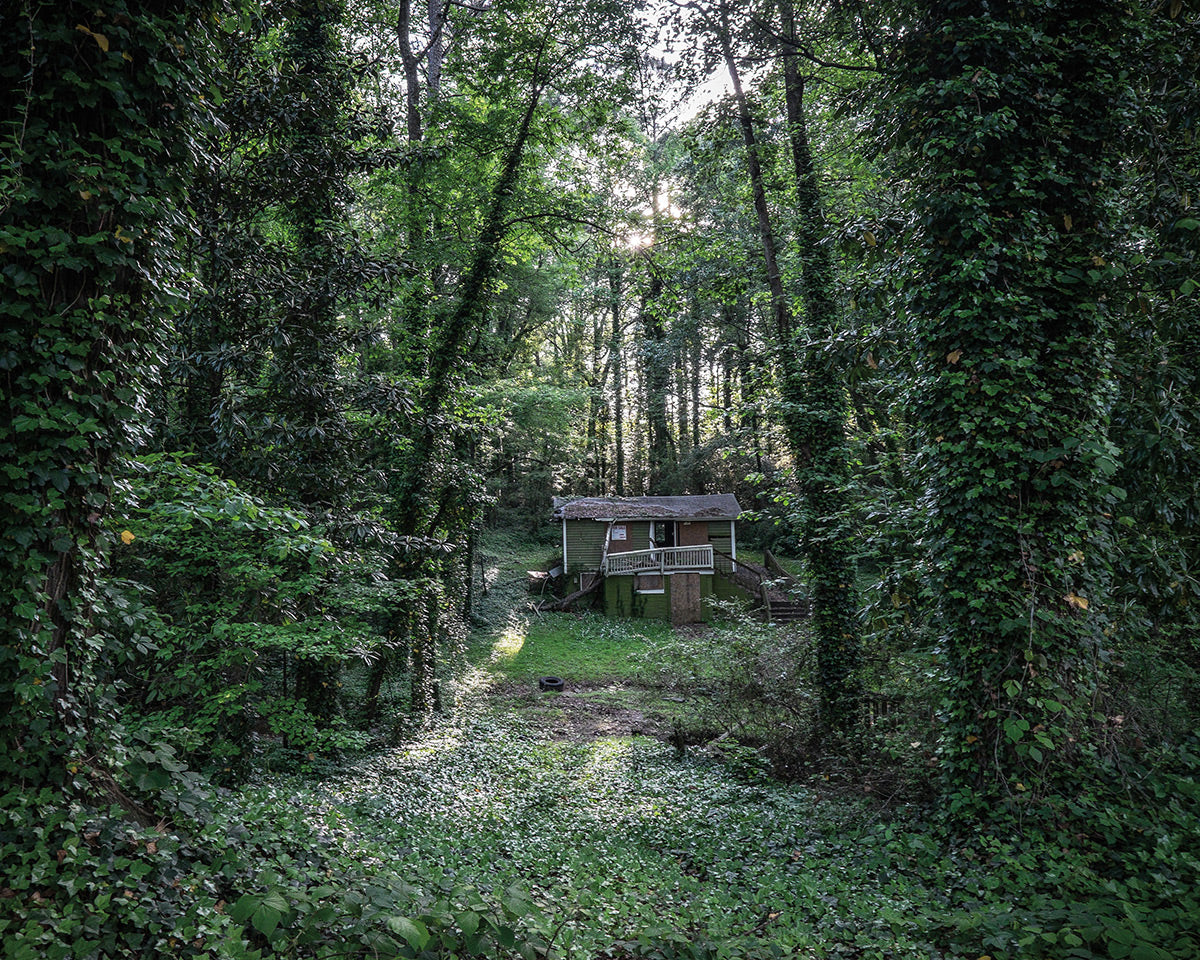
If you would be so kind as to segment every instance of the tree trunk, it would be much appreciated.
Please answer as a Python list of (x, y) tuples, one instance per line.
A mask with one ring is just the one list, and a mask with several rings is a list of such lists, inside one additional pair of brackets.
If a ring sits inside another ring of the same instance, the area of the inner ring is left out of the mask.
[[(0, 150), (8, 167), (0, 207), (0, 230), (6, 241), (0, 278), (0, 353), (6, 358), (0, 426), (0, 497), (5, 503), (7, 527), (0, 551), (0, 589), (4, 602), (0, 656), (0, 780), (15, 788), (51, 785), (67, 794), (75, 789), (67, 761), (101, 754), (110, 723), (108, 688), (97, 680), (97, 663), (120, 654), (93, 632), (92, 615), (109, 549), (130, 548), (103, 533), (118, 462), (134, 448), (144, 421), (145, 385), (165, 358), (151, 354), (170, 326), (171, 309), (162, 292), (178, 282), (174, 242), (185, 227), (185, 194), (195, 133), (187, 105), (200, 81), (193, 51), (211, 20), (211, 5), (119, 3), (105, 11), (119, 20), (128, 66), (117, 67), (94, 4), (63, 2), (51, 9), (33, 4), (5, 4), (0, 25), (10, 44), (24, 45), (0, 60)], [(156, 70), (148, 52), (160, 49), (166, 36), (178, 37), (179, 53), (168, 69)]]
[(1136, 5), (1017, 1), (986, 10), (947, 1), (918, 7), (922, 14), (896, 43), (889, 110), (896, 110), (901, 171), (916, 187), (913, 231), (904, 247), (909, 325), (901, 335), (912, 346), (915, 375), (908, 412), (921, 431), (923, 541), (930, 550), (928, 588), (937, 599), (937, 634), (948, 663), (941, 754), (952, 788), (979, 799), (986, 817), (995, 798), (1067, 788), (1078, 780), (1079, 743), (1089, 735), (1104, 631), (1103, 603), (1111, 561), (1107, 516), (1117, 495), (1108, 484), (1118, 455), (1107, 441), (1111, 276), (1097, 266), (1108, 262), (1116, 240), (1105, 219), (1119, 206), (1113, 195), (1121, 177), (1111, 144), (1119, 143), (1130, 104), (1127, 45), (1139, 37)]
[[(405, 538), (429, 532), (431, 507), (429, 493), (433, 472), (430, 468), (441, 433), (439, 419), (451, 395), (451, 378), (461, 366), (485, 319), (500, 264), (502, 244), (508, 230), (508, 212), (546, 80), (543, 63), (544, 43), (533, 65), (528, 98), (492, 192), (491, 203), (476, 245), (473, 262), (462, 284), (457, 304), (443, 327), (434, 334), (425, 387), (420, 398), (416, 436), (402, 463), (391, 473), (387, 502), (387, 515), (391, 528)], [(413, 710), (433, 709), (436, 700), (433, 686), (438, 668), (437, 619), (435, 611), (413, 641)], [(390, 575), (399, 581), (421, 575), (430, 558), (402, 547), (391, 560)]]
[(623, 371), (622, 352), (624, 347), (622, 333), (621, 287), (622, 274), (619, 260), (614, 260), (609, 276), (610, 290), (611, 329), (609, 351), (613, 374), (613, 417), (615, 474), (614, 479), (614, 489), (617, 496), (625, 496), (624, 399), (625, 384)]
[(792, 325), (788, 303), (778, 265), (777, 244), (770, 217), (754, 124), (733, 50), (727, 0), (722, 0), (720, 7), (720, 21), (718, 39), (733, 89), (739, 123), (742, 131), (747, 167), (751, 182), (753, 203), (771, 300), (771, 311), (777, 342), (789, 342), (792, 332)]
[(806, 337), (794, 331), (780, 343), (785, 424), (797, 470), (797, 480), (807, 506), (807, 522), (801, 536), (812, 586), (812, 621), (816, 635), (822, 723), (833, 729), (846, 729), (855, 723), (860, 698), (858, 675), (861, 663), (857, 616), (856, 571), (844, 491), (848, 478), (849, 453), (845, 433), (847, 406), (843, 373), (827, 362), (825, 346), (836, 333), (835, 273), (826, 234), (819, 184), (807, 132), (804, 95), (806, 86), (798, 67), (792, 0), (778, 0), (782, 23), (781, 49), (789, 140), (794, 167), (798, 246), (802, 265), (799, 284), (807, 329)]
[[(421, 111), (419, 67), (422, 57), (413, 48), (411, 36), (412, 8), (412, 0), (398, 0), (397, 25), (397, 33), (405, 82), (405, 99), (407, 135), (410, 143), (416, 143), (423, 138)], [(430, 11), (432, 16), (432, 9), (437, 0), (430, 0)]]
[(651, 267), (647, 291), (641, 306), (640, 316), (643, 339), (640, 354), (647, 412), (649, 472), (650, 489), (657, 493), (675, 468), (675, 452), (667, 412), (667, 401), (671, 371), (670, 356), (660, 311), (663, 286), (661, 275)]
[(698, 449), (701, 444), (700, 414), (702, 359), (703, 350), (700, 329), (694, 331), (691, 354), (692, 363), (691, 382), (692, 450)]

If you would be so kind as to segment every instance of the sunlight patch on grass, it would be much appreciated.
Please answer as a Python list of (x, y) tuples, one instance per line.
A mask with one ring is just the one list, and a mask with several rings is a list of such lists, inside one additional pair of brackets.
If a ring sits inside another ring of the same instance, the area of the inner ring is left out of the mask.
[(495, 681), (495, 676), (482, 666), (473, 665), (466, 668), (454, 683), (456, 706), (460, 708), (481, 700), (488, 692)]
[(436, 762), (443, 762), (446, 755), (460, 751), (465, 743), (460, 729), (446, 726), (438, 730), (436, 734), (425, 737), (413, 745), (408, 746), (394, 752), (393, 756), (407, 768), (426, 766)]
[(515, 659), (524, 646), (527, 634), (527, 630), (523, 628), (517, 629), (511, 627), (502, 633), (492, 646), (492, 662)]
[(455, 681), (457, 699), (460, 706), (481, 698), (486, 695), (498, 678), (504, 675), (506, 665), (517, 658), (525, 645), (529, 628), (528, 618), (514, 614), (508, 618), (507, 626), (493, 637), (482, 638), (481, 643), (476, 649), (484, 652), (482, 658), (477, 654), (469, 659), (474, 660)]
[(586, 748), (586, 752), (579, 767), (578, 780), (584, 784), (593, 781), (609, 782), (615, 775), (619, 775), (628, 764), (632, 753), (629, 741), (623, 738), (605, 738), (591, 741)]
[(646, 647), (648, 640), (643, 625), (591, 615), (550, 614), (533, 621), (521, 623), (519, 630), (514, 630), (512, 622), (487, 651), (490, 668), (501, 673), (508, 679), (530, 682), (543, 675), (562, 676), (571, 684), (605, 682), (626, 676), (635, 657)]

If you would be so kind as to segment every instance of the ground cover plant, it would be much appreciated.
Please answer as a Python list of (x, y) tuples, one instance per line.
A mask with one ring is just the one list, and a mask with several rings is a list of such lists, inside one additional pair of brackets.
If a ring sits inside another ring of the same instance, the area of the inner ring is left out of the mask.
[[(494, 956), (599, 958), (954, 957), (1182, 958), (1194, 955), (1200, 936), (1200, 843), (1194, 814), (1200, 758), (1185, 743), (1111, 771), (1111, 787), (1086, 791), (1059, 806), (1028, 804), (998, 810), (987, 829), (965, 829), (939, 805), (879, 796), (853, 767), (810, 768), (800, 782), (780, 781), (744, 725), (710, 729), (704, 742), (680, 742), (668, 722), (653, 736), (635, 735), (630, 725), (562, 724), (558, 714), (570, 695), (538, 692), (535, 677), (549, 663), (561, 664), (624, 707), (681, 710), (667, 721), (695, 720), (692, 710), (668, 697), (713, 695), (720, 659), (735, 660), (735, 642), (759, 655), (782, 635), (744, 618), (678, 633), (665, 625), (530, 611), (519, 570), (498, 561), (480, 626), (456, 685), (455, 710), (391, 749), (320, 767), (321, 777), (272, 774), (233, 791), (213, 793), (168, 752), (130, 757), (129, 769), (174, 771), (130, 784), (143, 807), (177, 810), (174, 821), (130, 825), (127, 810), (77, 807), (58, 815), (49, 796), (6, 797), (0, 840), (14, 869), (0, 892), (0, 929), (8, 955), (21, 958), (96, 956), (330, 957), (351, 955), (411, 957)], [(928, 754), (914, 742), (903, 762), (924, 765)], [(611, 702), (584, 701), (600, 717)], [(513, 670), (524, 652), (532, 669)], [(523, 547), (507, 563), (523, 566)], [(660, 667), (674, 655), (674, 675)]]
[[(584, 739), (562, 735), (533, 703), (489, 692), (489, 683), (513, 684), (503, 649), (513, 638), (502, 630), (496, 659), (483, 654), (459, 713), (411, 744), (351, 767), (316, 791), (298, 784), (297, 796), (339, 827), (340, 842), (357, 858), (393, 865), (425, 891), (453, 884), (477, 889), (489, 903), (521, 890), (530, 929), (565, 956), (860, 957), (1181, 957), (1197, 947), (1200, 907), (1193, 885), (1200, 876), (1199, 842), (1189, 810), (1196, 758), (1184, 752), (1175, 769), (1140, 773), (1175, 796), (1154, 814), (1120, 792), (1079, 797), (1056, 826), (1031, 809), (1009, 832), (961, 833), (935, 806), (881, 804), (876, 798), (821, 778), (795, 785), (773, 780), (766, 764), (747, 764), (743, 753), (690, 747), (682, 752), (667, 740), (625, 736)], [(591, 661), (598, 677), (613, 679), (606, 643), (627, 653), (640, 635), (645, 651), (661, 650), (662, 629), (621, 623), (606, 631), (595, 619), (556, 615), (563, 622), (531, 628), (523, 642), (559, 651), (573, 642), (575, 663)], [(540, 692), (535, 700), (553, 703), (560, 695)]]

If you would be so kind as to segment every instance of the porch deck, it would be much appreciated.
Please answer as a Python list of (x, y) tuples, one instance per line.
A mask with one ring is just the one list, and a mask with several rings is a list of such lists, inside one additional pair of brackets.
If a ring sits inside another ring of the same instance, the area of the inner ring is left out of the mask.
[(639, 573), (712, 572), (714, 568), (714, 552), (711, 544), (676, 547), (664, 547), (645, 550), (610, 553), (603, 559), (602, 572), (607, 576), (631, 575)]

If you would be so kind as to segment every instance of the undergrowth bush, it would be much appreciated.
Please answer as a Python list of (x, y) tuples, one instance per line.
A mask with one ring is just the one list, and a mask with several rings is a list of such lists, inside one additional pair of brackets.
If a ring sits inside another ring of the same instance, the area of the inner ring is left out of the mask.
[(797, 770), (816, 721), (816, 698), (812, 680), (815, 652), (806, 624), (775, 625), (762, 623), (735, 606), (723, 610), (724, 617), (705, 629), (674, 631), (656, 639), (637, 655), (634, 672), (646, 681), (683, 700), (681, 711), (677, 711), (675, 737), (678, 744), (699, 743), (727, 734), (744, 745), (760, 746), (782, 775)]
[(98, 622), (121, 641), (122, 659), (112, 667), (127, 724), (177, 748), (186, 763), (228, 783), (248, 773), (251, 756), (265, 746), (288, 752), (291, 762), (363, 745), (363, 737), (340, 718), (341, 669), (377, 656), (387, 642), (374, 627), (381, 605), (409, 587), (378, 578), (382, 562), (365, 549), (341, 550), (296, 512), (266, 504), (207, 467), (176, 456), (154, 455), (130, 462), (131, 478), (113, 523), (117, 547)]
[(191, 792), (190, 803), (197, 815), (179, 823), (141, 829), (123, 818), (121, 809), (65, 805), (53, 792), (10, 794), (0, 798), (0, 852), (7, 869), (0, 891), (0, 940), (6, 960), (121, 960), (150, 957), (209, 957), (236, 960), (268, 958), (394, 958), (509, 957), (529, 960), (548, 951), (533, 908), (518, 889), (502, 891), (485, 901), (476, 890), (450, 881), (418, 888), (390, 863), (356, 856), (338, 844), (336, 816), (322, 823), (296, 808), (294, 794), (261, 788), (221, 796)]

